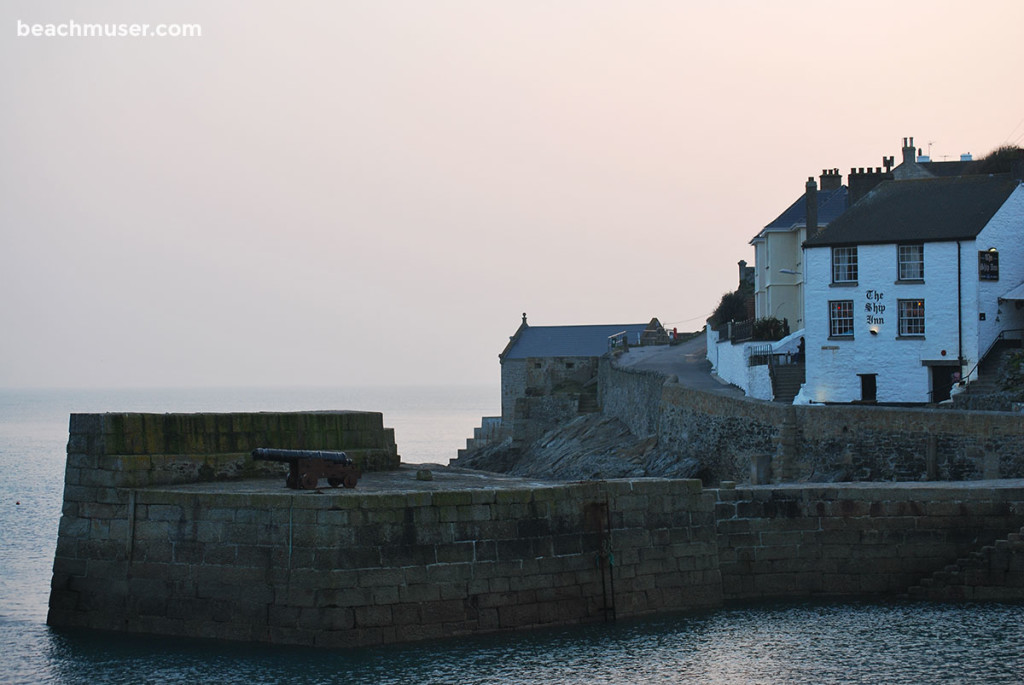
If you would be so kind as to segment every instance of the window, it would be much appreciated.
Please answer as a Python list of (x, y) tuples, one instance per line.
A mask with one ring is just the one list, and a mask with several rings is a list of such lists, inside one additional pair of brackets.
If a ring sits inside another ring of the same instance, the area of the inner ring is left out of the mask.
[(834, 337), (853, 336), (853, 300), (844, 300), (840, 301), (829, 301), (830, 337)]
[(832, 248), (832, 279), (833, 283), (856, 283), (858, 275), (857, 247), (836, 247)]
[(916, 245), (898, 245), (898, 280), (902, 281), (907, 280), (924, 280), (924, 268), (923, 245), (918, 244)]
[(924, 300), (898, 300), (898, 327), (900, 336), (921, 336), (925, 335)]

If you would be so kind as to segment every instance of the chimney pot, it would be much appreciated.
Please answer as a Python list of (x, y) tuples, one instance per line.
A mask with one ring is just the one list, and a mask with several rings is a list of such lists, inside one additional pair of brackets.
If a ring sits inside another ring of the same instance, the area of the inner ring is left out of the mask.
[(915, 154), (916, 150), (912, 137), (904, 138), (904, 142), (902, 150), (902, 160), (903, 164), (912, 164), (916, 162), (916, 158)]

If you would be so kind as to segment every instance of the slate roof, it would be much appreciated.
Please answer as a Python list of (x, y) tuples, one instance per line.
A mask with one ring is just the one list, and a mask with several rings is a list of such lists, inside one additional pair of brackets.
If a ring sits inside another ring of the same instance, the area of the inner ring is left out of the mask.
[(939, 177), (946, 177), (968, 175), (978, 173), (981, 164), (981, 160), (972, 160), (970, 161), (942, 161), (918, 162), (918, 166), (934, 176)]
[(975, 238), (1018, 185), (1018, 181), (1007, 174), (889, 181), (881, 183), (820, 232), (806, 239), (805, 247), (912, 242), (933, 242)]
[(628, 333), (630, 343), (635, 343), (637, 336), (647, 328), (647, 323), (640, 324), (547, 326), (522, 326), (501, 355), (501, 359), (522, 359), (540, 357), (600, 357), (608, 351), (608, 337), (624, 331)]
[[(843, 214), (847, 207), (848, 190), (844, 185), (839, 188), (832, 190), (817, 190), (818, 210), (818, 225), (823, 226), (829, 224), (842, 214)], [(765, 226), (765, 229), (776, 230), (787, 230), (797, 225), (806, 226), (806, 191), (800, 197), (772, 222)]]

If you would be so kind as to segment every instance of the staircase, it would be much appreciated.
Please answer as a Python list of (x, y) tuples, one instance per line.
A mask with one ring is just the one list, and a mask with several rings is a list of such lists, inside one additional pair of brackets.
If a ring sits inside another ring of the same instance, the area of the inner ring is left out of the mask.
[(596, 413), (600, 411), (600, 407), (597, 398), (596, 385), (589, 388), (584, 388), (584, 391), (579, 395), (578, 404), (578, 414)]
[(499, 442), (503, 438), (501, 417), (482, 417), (481, 426), (474, 429), (474, 437), (466, 440), (466, 449), (459, 449), (457, 453), (457, 457), (462, 457), (472, 452), (495, 442)]
[(1006, 539), (1002, 539), (951, 564), (921, 581), (920, 585), (909, 588), (908, 593), (909, 598), (936, 601), (1005, 600), (1018, 600), (1024, 597), (1024, 527), (1017, 532), (1009, 534)]
[(772, 366), (772, 382), (774, 397), (774, 401), (791, 404), (805, 381), (805, 366), (802, 362), (793, 364), (777, 365)]
[(976, 395), (986, 395), (998, 393), (1003, 390), (1001, 383), (1005, 359), (1009, 353), (1021, 348), (1021, 340), (1013, 339), (1004, 339), (996, 342), (983, 360), (979, 363), (977, 368), (978, 376), (976, 380), (970, 382), (967, 386), (966, 393)]

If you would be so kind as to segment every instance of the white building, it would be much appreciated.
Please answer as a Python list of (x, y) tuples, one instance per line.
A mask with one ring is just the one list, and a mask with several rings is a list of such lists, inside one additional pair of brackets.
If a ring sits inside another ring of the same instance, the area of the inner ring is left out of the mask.
[(1024, 188), (1018, 178), (1005, 174), (884, 182), (822, 230), (808, 237), (804, 244), (806, 381), (797, 401), (830, 402), (872, 401), (909, 403), (936, 402), (949, 398), (951, 384), (959, 377), (973, 378), (977, 364), (1001, 334), (1024, 330), (1024, 301), (1020, 295), (1024, 281)]

